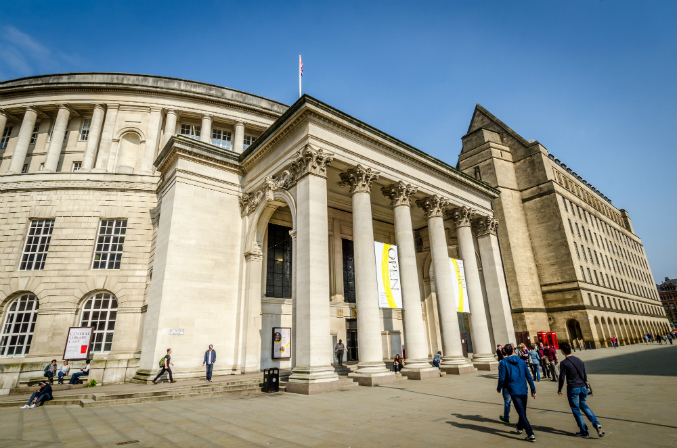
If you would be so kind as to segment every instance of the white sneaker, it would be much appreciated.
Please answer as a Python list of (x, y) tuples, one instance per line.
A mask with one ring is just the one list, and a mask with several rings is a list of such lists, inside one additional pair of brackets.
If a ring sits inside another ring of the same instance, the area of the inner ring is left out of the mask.
[(33, 404), (28, 407), (31, 409), (37, 407), (35, 406), (37, 405)]
[(29, 408), (29, 405), (25, 405), (21, 407), (19, 408), (21, 409), (25, 409)]

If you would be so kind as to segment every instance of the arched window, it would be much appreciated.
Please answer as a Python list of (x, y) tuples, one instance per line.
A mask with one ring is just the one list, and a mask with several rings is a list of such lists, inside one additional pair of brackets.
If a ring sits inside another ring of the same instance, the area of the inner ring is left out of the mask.
[(133, 173), (136, 167), (136, 162), (139, 154), (140, 144), (140, 138), (138, 134), (130, 132), (125, 135), (120, 139), (117, 166), (117, 172), (130, 174)]
[(90, 347), (90, 353), (106, 353), (111, 350), (117, 312), (117, 301), (112, 294), (102, 292), (91, 296), (85, 303), (83, 307), (80, 326), (94, 328), (91, 346)]
[(12, 301), (8, 308), (2, 329), (2, 333), (0, 337), (0, 356), (24, 356), (29, 353), (34, 328), (37, 317), (38, 305), (38, 299), (32, 294), (25, 294)]

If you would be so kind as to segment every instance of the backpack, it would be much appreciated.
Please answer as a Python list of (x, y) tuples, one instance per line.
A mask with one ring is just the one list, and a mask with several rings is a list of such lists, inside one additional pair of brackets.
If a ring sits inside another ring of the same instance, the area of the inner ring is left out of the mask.
[(163, 357), (159, 362), (159, 364), (158, 362), (160, 368), (164, 368), (165, 357)]

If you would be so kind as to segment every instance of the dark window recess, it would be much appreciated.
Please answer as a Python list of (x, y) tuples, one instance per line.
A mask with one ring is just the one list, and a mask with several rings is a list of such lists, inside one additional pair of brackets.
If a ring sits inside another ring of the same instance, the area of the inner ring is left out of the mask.
[(344, 301), (348, 303), (356, 303), (355, 288), (355, 279), (354, 256), (353, 240), (342, 239), (343, 265)]
[(285, 298), (291, 297), (292, 247), (291, 237), (289, 233), (290, 228), (268, 223), (268, 230), (267, 264), (266, 293), (266, 297)]

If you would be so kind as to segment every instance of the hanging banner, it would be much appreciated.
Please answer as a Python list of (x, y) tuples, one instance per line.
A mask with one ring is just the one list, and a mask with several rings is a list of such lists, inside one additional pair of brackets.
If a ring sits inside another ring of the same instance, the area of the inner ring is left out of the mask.
[(379, 242), (375, 242), (375, 254), (377, 274), (378, 292), (379, 308), (402, 309), (402, 300), (397, 246), (387, 244)]
[(70, 327), (69, 330), (63, 357), (64, 360), (84, 360), (88, 358), (89, 350), (93, 332), (93, 327)]
[(272, 336), (272, 359), (282, 359), (291, 358), (291, 328), (285, 327), (273, 327)]
[(464, 261), (455, 259), (449, 258), (450, 267), (452, 274), (452, 293), (454, 296), (457, 307), (457, 312), (469, 313), (470, 312), (469, 308), (463, 262)]

